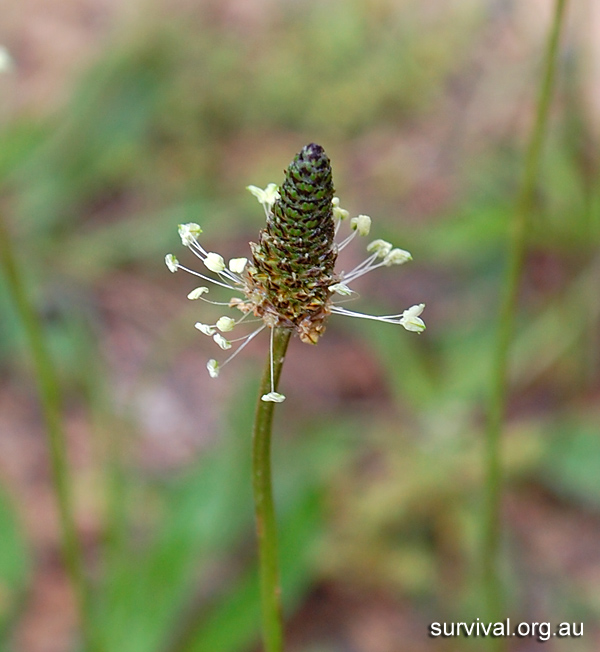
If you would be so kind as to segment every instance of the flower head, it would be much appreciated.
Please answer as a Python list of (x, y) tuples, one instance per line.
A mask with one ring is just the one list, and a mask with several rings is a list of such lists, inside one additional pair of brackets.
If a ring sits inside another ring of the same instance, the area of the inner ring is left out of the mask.
[[(227, 265), (220, 254), (206, 251), (197, 240), (203, 229), (195, 223), (178, 225), (182, 242), (200, 259), (215, 278), (182, 266), (171, 253), (164, 259), (171, 273), (180, 269), (242, 295), (225, 302), (214, 302), (204, 298), (209, 289), (203, 285), (190, 292), (187, 297), (227, 306), (243, 314), (237, 320), (226, 315), (219, 318), (214, 324), (196, 323), (195, 327), (225, 350), (239, 343), (236, 349), (221, 365), (215, 360), (210, 359), (206, 366), (211, 377), (216, 379), (221, 368), (234, 357), (263, 329), (285, 328), (295, 332), (302, 342), (316, 344), (324, 332), (327, 320), (332, 313), (401, 325), (408, 331), (421, 332), (426, 328), (421, 317), (425, 304), (417, 304), (396, 315), (372, 316), (349, 310), (336, 303), (336, 297), (346, 300), (356, 292), (349, 287), (354, 280), (377, 268), (403, 264), (413, 259), (411, 254), (379, 238), (367, 245), (367, 258), (349, 272), (336, 271), (335, 266), (338, 254), (357, 236), (368, 236), (372, 222), (369, 216), (359, 215), (350, 220), (350, 234), (339, 243), (335, 239), (342, 221), (349, 217), (348, 211), (341, 208), (339, 198), (335, 197), (330, 162), (322, 147), (313, 143), (303, 148), (290, 163), (281, 188), (271, 182), (264, 190), (253, 185), (247, 188), (264, 207), (267, 219), (256, 243), (250, 243), (252, 258), (232, 258)], [(242, 323), (258, 322), (258, 327), (246, 335), (228, 341), (221, 333), (229, 332)], [(281, 402), (286, 397), (276, 392), (272, 384), (272, 391), (262, 396), (262, 401)]]
[(248, 295), (254, 298), (253, 313), (266, 318), (267, 325), (287, 327), (296, 330), (303, 342), (316, 343), (325, 329), (330, 294), (329, 286), (338, 280), (333, 268), (338, 254), (334, 243), (335, 227), (332, 202), (334, 194), (330, 162), (322, 147), (311, 143), (300, 151), (289, 166), (277, 199), (267, 217), (266, 227), (260, 233), (258, 243), (251, 243), (253, 263), (248, 272)]

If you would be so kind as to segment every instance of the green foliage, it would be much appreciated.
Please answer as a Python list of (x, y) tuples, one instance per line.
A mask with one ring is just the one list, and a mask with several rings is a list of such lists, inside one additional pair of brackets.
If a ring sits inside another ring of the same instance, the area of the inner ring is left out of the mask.
[(5, 641), (7, 634), (14, 625), (25, 600), (27, 590), (30, 579), (30, 568), (31, 564), (30, 553), (20, 524), (14, 506), (3, 488), (0, 488), (0, 531), (2, 535), (0, 539), (0, 642)]
[(549, 429), (549, 439), (541, 471), (544, 482), (561, 495), (596, 510), (600, 505), (600, 478), (598, 472), (600, 461), (600, 439), (598, 435), (598, 415), (593, 412), (588, 415), (576, 414), (566, 418)]

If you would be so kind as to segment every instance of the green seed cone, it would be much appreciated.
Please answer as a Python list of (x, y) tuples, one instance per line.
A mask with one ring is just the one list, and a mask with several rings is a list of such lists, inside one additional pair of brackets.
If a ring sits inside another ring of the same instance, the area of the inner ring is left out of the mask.
[(272, 317), (273, 325), (295, 328), (304, 342), (315, 343), (324, 331), (324, 322), (329, 313), (330, 285), (336, 282), (334, 267), (337, 255), (333, 242), (335, 229), (331, 204), (334, 193), (330, 161), (322, 147), (313, 143), (304, 147), (296, 156), (287, 169), (284, 182), (280, 189), (280, 199), (276, 201), (268, 218), (266, 228), (261, 231), (258, 244), (251, 243), (254, 264), (249, 271), (252, 295), (262, 297), (259, 313)]

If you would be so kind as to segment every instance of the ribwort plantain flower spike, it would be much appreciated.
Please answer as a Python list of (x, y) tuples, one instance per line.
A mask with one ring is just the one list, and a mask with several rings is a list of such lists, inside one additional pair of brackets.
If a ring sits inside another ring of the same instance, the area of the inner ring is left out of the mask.
[[(322, 147), (311, 142), (298, 153), (288, 167), (281, 188), (271, 182), (264, 190), (255, 186), (246, 187), (263, 206), (266, 216), (266, 225), (259, 235), (257, 243), (250, 243), (252, 258), (233, 258), (226, 264), (221, 254), (206, 251), (197, 240), (203, 229), (195, 223), (179, 225), (179, 233), (183, 245), (189, 248), (217, 278), (184, 267), (171, 253), (165, 257), (166, 265), (172, 273), (182, 269), (197, 277), (242, 295), (223, 303), (204, 298), (209, 289), (203, 285), (190, 292), (188, 298), (237, 309), (243, 314), (238, 320), (222, 315), (215, 324), (196, 323), (196, 328), (213, 339), (221, 349), (230, 349), (234, 343), (239, 345), (223, 364), (211, 359), (206, 366), (210, 376), (216, 379), (221, 368), (231, 360), (264, 328), (288, 330), (298, 335), (301, 341), (308, 344), (316, 344), (324, 332), (329, 315), (334, 314), (370, 319), (403, 326), (406, 330), (421, 333), (426, 327), (421, 317), (425, 304), (417, 304), (398, 314), (382, 316), (372, 316), (352, 311), (336, 304), (337, 296), (343, 301), (355, 293), (349, 285), (356, 279), (377, 268), (403, 264), (413, 259), (411, 254), (379, 238), (367, 244), (367, 258), (350, 272), (335, 271), (338, 253), (356, 237), (366, 237), (371, 230), (372, 220), (368, 215), (359, 215), (349, 220), (351, 234), (339, 242), (335, 242), (341, 223), (350, 216), (334, 193), (330, 161)], [(242, 322), (259, 324), (255, 330), (237, 339), (227, 340), (219, 332), (228, 332)], [(274, 390), (272, 381), (271, 391), (261, 396), (264, 402), (282, 402), (285, 397)]]
[[(281, 188), (271, 182), (264, 190), (255, 186), (246, 187), (264, 208), (267, 223), (260, 232), (256, 243), (250, 243), (251, 258), (232, 258), (227, 262), (219, 253), (206, 251), (197, 239), (203, 231), (196, 223), (178, 225), (181, 242), (203, 263), (202, 272), (185, 267), (170, 253), (164, 260), (171, 273), (182, 269), (204, 281), (240, 294), (225, 301), (208, 300), (209, 288), (202, 284), (189, 292), (188, 299), (237, 310), (237, 318), (221, 314), (214, 323), (197, 322), (194, 327), (223, 350), (234, 349), (222, 364), (211, 358), (206, 365), (210, 378), (218, 378), (221, 369), (238, 354), (265, 328), (270, 332), (269, 354), (261, 382), (254, 423), (252, 443), (252, 474), (257, 531), (264, 652), (283, 652), (283, 626), (280, 596), (276, 521), (272, 487), (270, 452), (274, 405), (286, 399), (277, 389), (287, 347), (292, 333), (308, 344), (316, 344), (323, 334), (330, 315), (337, 314), (401, 325), (408, 331), (421, 332), (426, 328), (421, 316), (425, 304), (417, 304), (395, 315), (371, 316), (349, 310), (338, 303), (353, 298), (356, 293), (351, 286), (353, 281), (377, 268), (403, 264), (411, 260), (411, 254), (379, 238), (369, 243), (365, 260), (348, 272), (336, 270), (337, 255), (357, 237), (367, 238), (373, 222), (367, 214), (351, 218), (334, 193), (330, 161), (322, 147), (313, 143), (303, 148), (288, 166)], [(239, 337), (229, 337), (230, 332), (254, 323), (254, 329)], [(348, 235), (339, 241), (337, 237), (343, 223), (347, 224)]]
[(312, 143), (301, 150), (289, 166), (277, 199), (268, 214), (266, 228), (261, 231), (258, 244), (252, 243), (253, 264), (248, 271), (248, 293), (253, 303), (253, 311), (272, 327), (279, 326), (295, 330), (303, 342), (315, 344), (324, 331), (329, 311), (330, 286), (337, 281), (334, 269), (337, 253), (334, 241), (335, 228), (332, 202), (334, 194), (330, 162), (322, 147)]

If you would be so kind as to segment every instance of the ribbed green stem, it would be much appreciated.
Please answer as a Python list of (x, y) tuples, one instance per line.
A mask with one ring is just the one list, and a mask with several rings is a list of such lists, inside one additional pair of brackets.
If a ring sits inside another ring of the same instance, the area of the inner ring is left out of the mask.
[(64, 561), (75, 593), (80, 615), (82, 634), (87, 650), (98, 652), (100, 648), (92, 632), (91, 606), (89, 593), (85, 578), (83, 552), (76, 528), (68, 466), (66, 440), (61, 417), (61, 400), (59, 386), (51, 359), (46, 344), (42, 325), (28, 297), (12, 247), (8, 232), (0, 219), (0, 265), (24, 329), (24, 336), (33, 361), (44, 420), (52, 474), (53, 487), (57, 503), (61, 530)]
[[(271, 363), (269, 358), (266, 364), (261, 383), (255, 418), (253, 442), (253, 483), (259, 558), (259, 566), (264, 652), (283, 652), (283, 632), (279, 577), (278, 550), (276, 520), (272, 488), (271, 459), (271, 438), (274, 407), (275, 403), (262, 401), (261, 397), (271, 391)], [(276, 391), (291, 333), (289, 329), (275, 328), (273, 334), (273, 384)]]
[[(524, 171), (512, 224), (510, 250), (499, 320), (499, 328), (493, 363), (485, 449), (485, 465), (486, 471), (484, 532), (482, 550), (483, 587), (488, 618), (493, 621), (504, 619), (502, 591), (499, 566), (502, 477), (500, 444), (502, 424), (505, 413), (507, 389), (508, 360), (525, 252), (527, 232), (534, 203), (536, 182), (554, 83), (560, 31), (563, 21), (566, 0), (557, 0), (550, 34), (545, 55), (543, 76), (538, 99), (535, 121), (527, 151)], [(503, 639), (495, 639), (499, 646)]]

